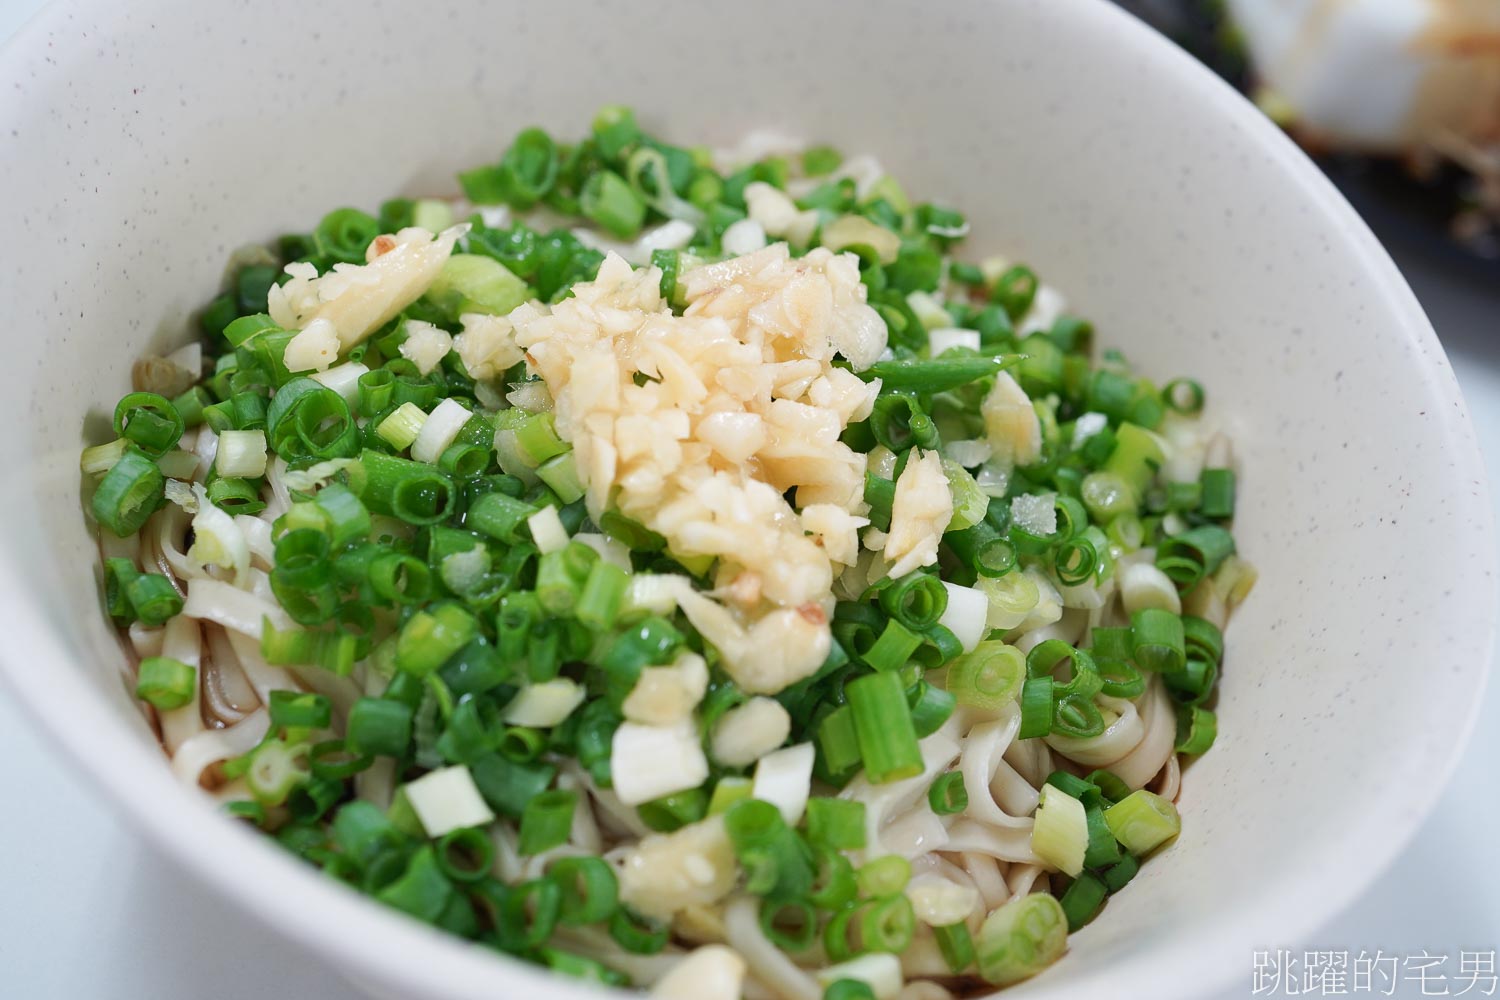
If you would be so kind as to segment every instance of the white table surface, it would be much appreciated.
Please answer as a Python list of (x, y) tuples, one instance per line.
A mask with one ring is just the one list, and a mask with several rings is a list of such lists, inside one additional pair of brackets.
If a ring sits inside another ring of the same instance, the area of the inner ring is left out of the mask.
[[(5, 803), (0, 824), (0, 997), (33, 1000), (260, 1000), (264, 998), (359, 1000), (363, 997), (329, 970), (190, 880), (158, 856), (91, 793), (8, 701), (0, 701), (0, 802)], [(1500, 791), (1493, 770), (1500, 756), (1500, 683), (1490, 684), (1480, 725), (1439, 807), (1395, 864), (1342, 915), (1308, 941), (1267, 941), (1256, 947), (1338, 951), (1394, 954), (1448, 954), (1447, 972), (1456, 973), (1460, 952), (1500, 950), (1500, 869), (1492, 848), (1500, 825)], [(1399, 261), (1439, 332), (1468, 399), (1493, 482), (1500, 482), (1500, 290), (1483, 296), (1475, 282), (1450, 273), (1444, 263), (1395, 247)], [(0, 38), (9, 38), (43, 0), (0, 0)], [(1240, 984), (1221, 997), (1244, 997), (1251, 993), (1252, 954), (1246, 954)], [(1418, 983), (1404, 979), (1394, 987), (1396, 996), (1422, 996)], [(1459, 993), (1462, 980), (1427, 987)], [(1375, 992), (1350, 995), (1378, 995), (1390, 987), (1378, 980)]]

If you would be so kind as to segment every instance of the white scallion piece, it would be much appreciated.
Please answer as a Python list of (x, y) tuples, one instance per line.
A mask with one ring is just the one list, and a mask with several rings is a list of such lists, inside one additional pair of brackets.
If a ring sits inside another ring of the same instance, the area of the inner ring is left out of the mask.
[(314, 380), (335, 391), (351, 406), (355, 404), (358, 398), (358, 381), (361, 376), (369, 371), (369, 367), (359, 362), (348, 362), (321, 372), (316, 372), (310, 376)]
[(568, 533), (562, 523), (555, 507), (548, 506), (542, 508), (528, 518), (527, 523), (534, 542), (543, 555), (566, 547), (569, 541)]
[(241, 585), (249, 568), (250, 552), (246, 538), (231, 516), (210, 501), (203, 486), (195, 483), (192, 489), (198, 501), (199, 508), (191, 523), (195, 541), (187, 553), (189, 559), (202, 565), (214, 565), (233, 572), (236, 586)]
[(221, 477), (257, 478), (265, 474), (267, 463), (267, 444), (264, 431), (258, 430), (226, 430), (220, 433), (215, 466)]
[(847, 961), (815, 970), (814, 974), (820, 985), (826, 988), (833, 983), (846, 978), (867, 983), (877, 1000), (893, 1000), (902, 991), (903, 979), (899, 956), (884, 952), (866, 954)]
[(556, 726), (566, 719), (585, 699), (585, 690), (574, 682), (566, 678), (556, 678), (548, 681), (531, 684), (522, 688), (504, 709), (503, 720), (512, 725), (539, 727)]
[(429, 837), (438, 838), (456, 829), (486, 825), (496, 818), (477, 788), (467, 766), (455, 765), (430, 772), (404, 786), (407, 800)]
[(80, 458), (80, 470), (86, 475), (101, 476), (110, 470), (123, 454), (128, 443), (123, 437), (107, 443), (85, 449)]
[(930, 357), (938, 357), (948, 349), (958, 347), (968, 348), (978, 352), (982, 346), (979, 331), (947, 326), (932, 329), (929, 334)]
[(774, 751), (759, 759), (753, 778), (752, 797), (776, 805), (783, 818), (789, 825), (794, 826), (800, 821), (809, 797), (815, 751), (813, 743), (804, 743)]
[(618, 540), (602, 534), (584, 532), (573, 536), (572, 540), (586, 545), (598, 552), (602, 560), (621, 569), (627, 573), (632, 573), (633, 569), (628, 546)]
[(943, 586), (948, 594), (947, 606), (938, 623), (951, 631), (960, 642), (965, 653), (975, 649), (986, 633), (990, 602), (988, 595), (976, 589), (944, 581)]
[(1166, 610), (1176, 614), (1182, 614), (1181, 598), (1175, 584), (1159, 569), (1151, 563), (1135, 562), (1126, 567), (1120, 579), (1120, 589), (1125, 612), (1132, 614), (1139, 610), (1151, 608)]
[(449, 398), (439, 403), (427, 417), (411, 447), (411, 455), (414, 460), (431, 464), (436, 462), (441, 455), (454, 441), (460, 431), (472, 416), (472, 412), (455, 399)]
[(1086, 811), (1081, 802), (1052, 785), (1043, 785), (1031, 837), (1031, 848), (1038, 857), (1066, 874), (1076, 877), (1082, 870), (1088, 842)]
[(707, 779), (709, 772), (708, 763), (699, 741), (696, 724), (690, 718), (672, 726), (647, 726), (624, 721), (617, 729), (612, 740), (611, 770), (616, 794), (624, 804), (634, 806), (667, 795), (697, 787)]

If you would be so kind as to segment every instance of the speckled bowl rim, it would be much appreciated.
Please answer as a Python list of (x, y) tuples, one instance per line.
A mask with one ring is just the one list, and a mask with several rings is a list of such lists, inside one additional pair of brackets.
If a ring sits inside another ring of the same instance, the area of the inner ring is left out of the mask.
[[(494, 955), (388, 912), (317, 875), (249, 831), (224, 822), (198, 798), (179, 789), (158, 756), (131, 735), (79, 674), (34, 669), (68, 655), (46, 628), (29, 621), (13, 621), (3, 672), (13, 693), (82, 774), (157, 847), (268, 925), (380, 993), (480, 1000), (500, 987), (568, 1000), (598, 998), (602, 993), (520, 963), (496, 960)], [(1481, 526), (1473, 543), (1493, 554), (1494, 534), (1482, 463), (1463, 402), (1432, 328), (1394, 264), (1352, 209), (1304, 155), (1237, 94), (1187, 56), (1124, 13), (1104, 3), (1058, 3), (1048, 14), (1081, 32), (1109, 32), (1115, 44), (1138, 49), (1141, 59), (1233, 120), (1264, 149), (1269, 170), (1277, 170), (1311, 210), (1322, 214), (1340, 249), (1378, 277), (1387, 294), (1378, 304), (1406, 330), (1428, 396), (1447, 409), (1450, 417), (1431, 433), (1459, 460), (1452, 477), (1480, 487), (1457, 493), (1473, 524)], [(1156, 947), (1122, 962), (1080, 972), (1065, 985), (1075, 996), (1118, 995), (1124, 983), (1134, 995), (1168, 998), (1202, 996), (1248, 970), (1248, 955), (1227, 955), (1214, 941), (1228, 926), (1242, 931), (1275, 926), (1279, 942), (1297, 942), (1349, 904), (1406, 846), (1440, 796), (1478, 718), (1487, 662), (1468, 670), (1475, 693), (1457, 739), (1430, 753), (1429, 784), (1405, 791), (1403, 798), (1377, 797), (1361, 820), (1359, 850), (1333, 842), (1312, 845), (1327, 876), (1315, 884), (1297, 885), (1291, 897), (1264, 898), (1171, 943), (1177, 956), (1196, 956), (1179, 968), (1165, 968)], [(0, 51), (0, 65), (19, 61), (18, 53), (46, 46), (48, 33), (63, 30), (67, 7), (56, 3), (40, 12)], [(1473, 590), (1491, 595), (1482, 649), (1492, 649), (1500, 603), (1491, 554), (1489, 568), (1473, 571)], [(14, 606), (26, 588), (25, 577), (8, 566), (0, 568), (0, 606)], [(1019, 988), (1022, 996), (1061, 995), (1045, 976)], [(225, 865), (225, 846), (230, 845), (235, 863)]]

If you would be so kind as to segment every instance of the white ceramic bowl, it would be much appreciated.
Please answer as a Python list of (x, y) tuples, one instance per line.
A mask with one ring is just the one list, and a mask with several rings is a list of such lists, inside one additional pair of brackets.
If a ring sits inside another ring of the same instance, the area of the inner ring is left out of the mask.
[(134, 356), (184, 339), (188, 314), (213, 289), (231, 247), (301, 226), (337, 204), (373, 205), (390, 193), (449, 190), (455, 169), (491, 159), (522, 125), (579, 133), (602, 102), (632, 102), (648, 124), (681, 141), (728, 141), (751, 126), (770, 126), (878, 154), (913, 192), (960, 206), (973, 222), (973, 249), (1023, 255), (1150, 373), (1198, 375), (1210, 390), (1212, 418), (1232, 430), (1243, 469), (1237, 536), (1263, 577), (1231, 630), (1217, 747), (1185, 776), (1183, 833), (1025, 995), (1189, 997), (1250, 969), (1252, 948), (1295, 947), (1387, 865), (1435, 800), (1477, 706), (1496, 613), (1488, 504), (1465, 406), (1432, 331), (1387, 255), (1317, 171), (1248, 105), (1170, 46), (1106, 5), (1088, 0), (708, 4), (291, 2), (243, 4), (95, 0), (52, 7), (0, 57), (0, 111), (8, 152), (0, 164), (0, 301), (6, 304), (0, 536), (5, 675), (22, 703), (150, 840), (230, 898), (343, 969), (400, 996), (453, 1000), (523, 994), (582, 997), (590, 991), (445, 938), (360, 900), (223, 819), (174, 783), (120, 679), (121, 652), (99, 609), (94, 551), (80, 510), (77, 452), (124, 388)]

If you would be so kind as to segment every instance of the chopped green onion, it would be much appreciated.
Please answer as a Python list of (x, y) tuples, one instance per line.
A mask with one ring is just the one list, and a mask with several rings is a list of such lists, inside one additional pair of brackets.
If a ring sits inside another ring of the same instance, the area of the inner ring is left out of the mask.
[(891, 896), (903, 891), (910, 879), (912, 872), (910, 863), (904, 856), (892, 854), (872, 859), (856, 870), (856, 880), (860, 892), (868, 897), (875, 898)]
[(894, 671), (905, 665), (911, 655), (922, 643), (922, 638), (894, 619), (887, 621), (879, 638), (860, 657), (864, 662), (877, 671), (886, 672)]
[(1028, 678), (1021, 688), (1021, 721), (1017, 736), (1018, 740), (1046, 736), (1052, 731), (1054, 719), (1054, 680), (1050, 676)]
[(955, 660), (948, 668), (947, 688), (961, 704), (992, 711), (1015, 700), (1021, 691), (1026, 674), (1026, 658), (1017, 648), (998, 641), (983, 641), (972, 651)]
[(948, 593), (941, 580), (934, 573), (912, 572), (879, 591), (879, 603), (889, 616), (907, 629), (921, 631), (936, 623), (946, 609), (948, 601)]
[(613, 869), (603, 859), (595, 857), (568, 857), (552, 862), (546, 876), (558, 885), (560, 893), (559, 922), (569, 926), (582, 926), (607, 920), (616, 912), (618, 905), (618, 883)]
[(919, 740), (933, 734), (950, 718), (957, 704), (955, 696), (950, 692), (933, 684), (921, 681), (908, 691), (908, 702), (911, 712), (913, 728)]
[(774, 900), (766, 899), (761, 901), (759, 912), (759, 921), (762, 932), (769, 941), (779, 949), (789, 952), (801, 952), (811, 947), (819, 929), (815, 908), (804, 899), (788, 899)]
[(406, 401), (379, 422), (376, 428), (376, 434), (398, 451), (406, 450), (414, 443), (427, 419), (428, 415), (414, 403)]
[(1181, 822), (1176, 808), (1169, 800), (1141, 788), (1105, 810), (1104, 817), (1111, 831), (1122, 846), (1133, 855), (1144, 856), (1180, 832)]
[(900, 677), (894, 671), (882, 671), (855, 679), (846, 684), (845, 689), (852, 715), (860, 754), (866, 775), (872, 783), (881, 784), (913, 776), (922, 772), (922, 758)]
[(453, 508), (456, 492), (452, 479), (436, 467), (366, 449), (361, 454), (359, 460), (346, 470), (349, 486), (371, 512), (393, 516), (412, 524), (423, 525), (436, 523), (447, 518)]
[(1201, 412), (1205, 401), (1205, 393), (1202, 385), (1192, 379), (1178, 378), (1168, 382), (1161, 392), (1160, 397), (1163, 402), (1177, 413), (1192, 416)]
[(1235, 553), (1235, 543), (1228, 531), (1216, 525), (1202, 525), (1166, 539), (1157, 547), (1156, 566), (1181, 587), (1188, 588), (1204, 576), (1213, 574), (1227, 557)]
[(576, 792), (558, 789), (544, 792), (530, 801), (523, 811), (520, 826), (518, 851), (524, 856), (538, 854), (567, 842), (578, 798)]
[(494, 860), (495, 848), (492, 840), (483, 830), (476, 827), (460, 827), (446, 833), (437, 841), (435, 853), (439, 868), (447, 878), (461, 883), (477, 882), (489, 874)]
[(114, 431), (117, 437), (127, 440), (152, 459), (159, 459), (176, 445), (185, 428), (184, 420), (170, 401), (159, 394), (148, 392), (133, 392), (122, 398), (117, 405), (113, 420)]
[(268, 709), (272, 728), (290, 728), (325, 729), (332, 723), (332, 705), (328, 698), (316, 693), (281, 690), (270, 691)]
[(969, 800), (962, 773), (955, 771), (942, 774), (930, 787), (928, 793), (928, 802), (933, 812), (939, 815), (950, 815), (963, 813), (967, 809)]
[(1198, 510), (1203, 517), (1214, 519), (1228, 519), (1233, 517), (1235, 508), (1236, 476), (1234, 470), (1226, 468), (1205, 468), (1200, 475), (1201, 499)]
[(1086, 812), (1082, 803), (1054, 785), (1048, 784), (1043, 786), (1031, 836), (1032, 850), (1040, 857), (1066, 874), (1076, 877), (1083, 868), (1089, 840)]
[(135, 575), (124, 587), (124, 592), (139, 621), (148, 626), (162, 625), (182, 611), (183, 600), (167, 577), (155, 573)]
[(488, 805), (497, 813), (515, 819), (521, 818), (528, 803), (543, 793), (551, 783), (556, 774), (556, 769), (548, 764), (537, 762), (526, 764), (513, 762), (497, 754), (490, 754), (469, 762), (469, 768), (475, 784)]
[(1067, 919), (1069, 932), (1075, 931), (1088, 922), (1098, 911), (1102, 905), (1107, 894), (1107, 888), (1105, 882), (1091, 872), (1084, 872), (1077, 877), (1064, 893), (1060, 900), (1060, 904)]
[(357, 754), (402, 757), (411, 743), (414, 710), (402, 702), (379, 698), (361, 698), (351, 707), (346, 723), (346, 742), (349, 749)]
[(420, 676), (426, 676), (434, 672), (476, 637), (479, 625), (471, 614), (458, 604), (443, 603), (416, 612), (405, 624), (398, 635), (396, 649), (396, 665), (400, 670)]
[(1195, 705), (1179, 705), (1178, 710), (1175, 748), (1177, 752), (1196, 755), (1200, 755), (1211, 748), (1216, 738), (1216, 717), (1213, 712)]
[(834, 710), (819, 723), (816, 736), (817, 760), (820, 775), (833, 784), (843, 784), (858, 770), (862, 762), (853, 712), (846, 704)]
[(160, 710), (167, 711), (183, 707), (192, 701), (196, 692), (197, 670), (192, 666), (175, 659), (161, 656), (142, 658), (138, 669), (135, 695)]
[(165, 478), (153, 460), (136, 448), (130, 447), (123, 452), (105, 474), (91, 499), (91, 510), (97, 520), (115, 535), (122, 538), (137, 532), (161, 503), (165, 495)]
[(630, 239), (639, 231), (647, 211), (646, 203), (619, 174), (609, 170), (600, 170), (589, 177), (579, 195), (579, 211), (611, 234), (621, 239)]
[(1131, 628), (1133, 659), (1144, 670), (1167, 673), (1181, 670), (1185, 663), (1185, 638), (1181, 617), (1167, 610), (1156, 608), (1142, 608), (1131, 615)]
[(610, 916), (609, 929), (610, 936), (622, 949), (632, 954), (656, 954), (663, 950), (670, 939), (671, 931), (669, 925), (652, 923), (635, 914), (625, 906), (621, 906)]
[(1022, 981), (1039, 973), (1058, 959), (1065, 949), (1068, 930), (1067, 917), (1056, 897), (1043, 893), (1033, 893), (1013, 899), (991, 913), (981, 927), (976, 945), (977, 962), (981, 976), (992, 985), (1003, 986)]
[(950, 970), (955, 973), (964, 973), (975, 961), (975, 945), (967, 924), (962, 922), (934, 928), (934, 936), (944, 959)]
[(915, 932), (916, 920), (911, 902), (903, 893), (880, 898), (863, 912), (860, 921), (860, 933), (864, 946), (868, 951), (892, 953), (898, 955), (910, 946)]
[(812, 846), (836, 850), (860, 850), (866, 845), (865, 804), (859, 801), (824, 797), (809, 798), (806, 808), (807, 840)]
[(1124, 854), (1119, 862), (1108, 869), (1102, 874), (1108, 892), (1113, 893), (1118, 892), (1135, 877), (1139, 870), (1139, 862), (1134, 855)]
[(882, 382), (882, 391), (910, 391), (926, 394), (936, 394), (960, 388), (980, 379), (985, 378), (1021, 361), (1021, 355), (986, 357), (954, 353), (931, 359), (908, 358), (880, 361), (858, 374), (867, 381), (879, 378)]

